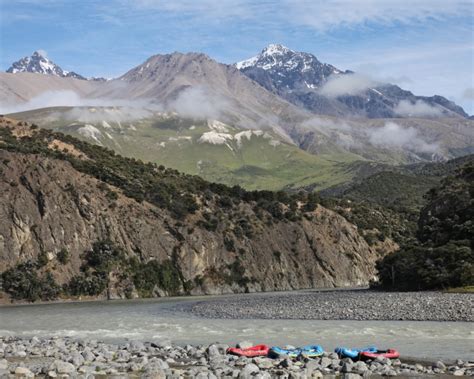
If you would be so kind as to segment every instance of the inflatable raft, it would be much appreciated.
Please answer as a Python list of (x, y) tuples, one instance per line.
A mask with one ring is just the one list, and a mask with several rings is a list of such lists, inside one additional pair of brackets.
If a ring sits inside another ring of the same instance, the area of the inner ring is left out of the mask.
[(400, 355), (398, 351), (394, 349), (389, 349), (385, 350), (376, 350), (375, 352), (363, 351), (365, 352), (360, 352), (359, 357), (364, 360), (371, 359), (375, 359), (378, 357), (393, 359), (399, 358)]
[(303, 354), (311, 358), (322, 356), (324, 352), (323, 348), (319, 345), (308, 345), (306, 346), (297, 348), (289, 349), (285, 349), (277, 346), (271, 347), (269, 352), (269, 356), (273, 358), (277, 358), (283, 356), (288, 356), (291, 358), (295, 358), (302, 354)]
[(269, 354), (269, 347), (266, 345), (261, 344), (263, 345), (258, 345), (243, 349), (239, 348), (228, 348), (226, 353), (239, 356), (251, 357), (266, 356)]
[(338, 347), (335, 349), (335, 353), (337, 353), (340, 358), (349, 358), (356, 359), (358, 358), (360, 353), (363, 352), (369, 352), (373, 353), (377, 352), (377, 348), (373, 346), (372, 346), (360, 349), (351, 349), (344, 347)]

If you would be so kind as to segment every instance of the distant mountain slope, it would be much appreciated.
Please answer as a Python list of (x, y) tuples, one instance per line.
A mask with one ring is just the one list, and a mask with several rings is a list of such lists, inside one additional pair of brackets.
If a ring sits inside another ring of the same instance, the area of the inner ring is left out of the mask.
[(291, 196), (282, 192), (248, 192), (237, 186), (231, 188), (156, 165), (122, 157), (107, 149), (11, 119), (1, 118), (0, 123), (0, 264), (3, 272), (3, 289), (16, 299), (53, 299), (61, 293), (65, 296), (126, 297), (278, 290), (327, 286), (350, 286), (367, 284), (372, 278), (377, 257), (394, 249), (390, 241), (370, 248), (354, 226), (335, 213), (317, 204), (316, 198), (302, 194)]
[[(68, 100), (67, 96), (72, 97), (69, 101), (77, 101), (78, 98), (87, 96), (95, 89), (103, 83), (101, 82), (91, 81), (68, 78), (51, 75), (46, 75), (24, 72), (15, 74), (0, 72), (0, 104), (2, 109), (16, 109), (23, 106), (28, 105), (34, 108), (44, 107), (45, 104), (52, 105), (58, 102), (61, 104), (68, 101)], [(34, 102), (35, 98), (41, 98), (41, 101)]]
[[(401, 166), (378, 166), (376, 173), (355, 180), (353, 184), (338, 196), (357, 201), (364, 201), (398, 210), (418, 212), (425, 203), (424, 195), (432, 188), (437, 187), (442, 179), (447, 176), (455, 174), (460, 167), (469, 164), (474, 164), (474, 155), (473, 154), (444, 162), (423, 163)], [(330, 194), (330, 190), (325, 193)]]
[(398, 86), (386, 83), (379, 83), (374, 80), (356, 75), (351, 71), (343, 71), (329, 64), (322, 63), (312, 54), (294, 51), (284, 46), (276, 44), (271, 44), (262, 50), (260, 54), (247, 60), (236, 63), (235, 67), (267, 89), (296, 105), (301, 106), (315, 113), (320, 114), (338, 116), (360, 116), (372, 118), (381, 118), (407, 116), (434, 115), (469, 117), (461, 107), (441, 96), (436, 95), (429, 97), (416, 96)]
[(353, 173), (347, 169), (349, 163), (364, 159), (359, 155), (335, 151), (317, 155), (311, 154), (300, 149), (270, 129), (264, 130), (244, 129), (215, 120), (198, 120), (180, 117), (171, 113), (122, 107), (55, 107), (14, 114), (12, 116), (22, 120), (28, 120), (46, 128), (72, 135), (83, 140), (109, 148), (124, 156), (132, 157), (174, 168), (188, 174), (199, 175), (207, 180), (233, 185), (237, 184), (247, 189), (256, 189), (279, 190), (283, 188), (297, 188), (310, 184), (321, 190), (353, 179)]

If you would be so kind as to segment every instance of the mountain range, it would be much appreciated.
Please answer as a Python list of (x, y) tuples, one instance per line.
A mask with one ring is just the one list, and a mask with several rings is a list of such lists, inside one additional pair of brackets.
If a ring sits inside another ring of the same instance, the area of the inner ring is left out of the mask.
[(322, 63), (312, 54), (294, 51), (284, 46), (277, 44), (271, 44), (262, 50), (260, 54), (235, 64), (238, 69), (268, 90), (284, 98), (293, 104), (304, 107), (314, 113), (337, 116), (360, 116), (372, 118), (443, 115), (448, 116), (468, 116), (462, 108), (442, 96), (436, 95), (429, 97), (417, 96), (393, 84), (383, 83), (365, 76), (359, 75), (349, 70), (343, 71), (329, 64)]
[[(83, 80), (60, 76), (60, 70), (44, 75), (34, 72), (0, 73), (0, 98), (8, 113), (14, 113), (15, 118), (32, 122), (115, 150), (124, 155), (158, 163), (192, 174), (198, 174), (209, 180), (231, 184), (240, 183), (250, 189), (273, 189), (309, 187), (321, 190), (350, 181), (362, 172), (370, 171), (374, 164), (402, 164), (450, 159), (474, 152), (473, 121), (468, 119), (463, 111), (442, 97), (423, 98), (389, 85), (374, 84), (369, 88), (364, 87), (367, 83), (356, 74), (320, 62), (311, 54), (295, 52), (280, 45), (270, 45), (254, 58), (232, 65), (221, 64), (201, 53), (155, 55), (118, 78), (106, 81)], [(343, 88), (336, 82), (356, 79), (361, 93), (333, 96)], [(313, 109), (297, 100), (304, 93), (313, 99), (320, 98), (321, 108)], [(366, 112), (371, 103), (384, 114), (384, 118), (374, 118)], [(368, 93), (381, 101), (374, 103), (364, 97)], [(260, 72), (262, 80), (252, 77), (252, 72)]]

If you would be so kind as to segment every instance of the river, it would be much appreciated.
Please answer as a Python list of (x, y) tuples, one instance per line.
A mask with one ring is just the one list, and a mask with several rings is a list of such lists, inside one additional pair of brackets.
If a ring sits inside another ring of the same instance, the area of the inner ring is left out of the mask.
[(175, 298), (144, 300), (110, 301), (4, 306), (0, 307), (0, 335), (33, 336), (67, 336), (79, 338), (96, 339), (108, 342), (120, 342), (127, 339), (158, 342), (169, 341), (178, 344), (204, 344), (214, 342), (233, 344), (242, 340), (249, 340), (255, 343), (266, 343), (270, 345), (284, 345), (321, 344), (326, 350), (331, 351), (337, 346), (361, 347), (374, 344), (381, 348), (392, 347), (397, 348), (403, 356), (424, 359), (437, 359), (452, 360), (458, 358), (471, 360), (474, 356), (474, 324), (467, 322), (382, 321), (329, 321), (307, 320), (247, 320), (209, 319), (195, 316), (181, 309), (203, 299), (197, 297)]

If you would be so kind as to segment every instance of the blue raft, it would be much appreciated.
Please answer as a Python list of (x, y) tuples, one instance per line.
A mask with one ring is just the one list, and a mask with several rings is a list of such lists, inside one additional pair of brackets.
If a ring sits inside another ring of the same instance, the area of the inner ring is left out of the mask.
[(269, 355), (270, 357), (277, 358), (281, 356), (288, 356), (291, 358), (296, 358), (300, 355), (303, 354), (308, 357), (313, 358), (321, 356), (324, 352), (323, 348), (319, 345), (307, 345), (307, 346), (291, 349), (286, 349), (279, 347), (275, 346), (270, 348)]
[(341, 358), (350, 358), (354, 359), (358, 358), (360, 353), (363, 352), (368, 352), (373, 353), (377, 352), (377, 348), (374, 346), (370, 346), (365, 348), (359, 349), (351, 349), (344, 347), (338, 347), (334, 350), (339, 356)]

